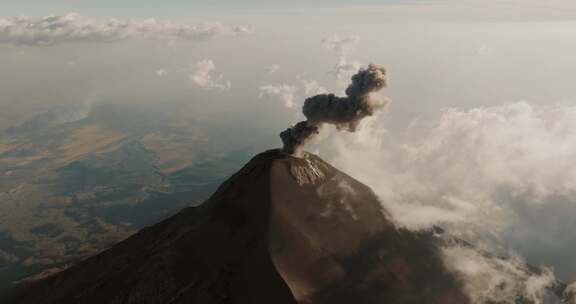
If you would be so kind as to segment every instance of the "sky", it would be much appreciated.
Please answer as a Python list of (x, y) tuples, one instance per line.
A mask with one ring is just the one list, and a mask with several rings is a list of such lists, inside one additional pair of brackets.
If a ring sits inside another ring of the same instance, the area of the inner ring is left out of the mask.
[(56, 0), (46, 1), (24, 0), (1, 0), (0, 5), (2, 15), (36, 15), (61, 14), (69, 12), (77, 12), (95, 16), (110, 17), (177, 17), (184, 18), (192, 16), (200, 18), (210, 15), (215, 17), (238, 14), (281, 12), (317, 13), (322, 10), (328, 11), (332, 14), (337, 12), (347, 14), (381, 14), (390, 11), (397, 15), (414, 15), (424, 19), (431, 17), (443, 19), (448, 18), (468, 19), (472, 17), (488, 20), (493, 18), (522, 19), (570, 19), (576, 15), (576, 4), (569, 0), (550, 0), (546, 1), (526, 0), (376, 0), (309, 0), (279, 1), (251, 0), (236, 1), (232, 0), (191, 1), (179, 0), (161, 1), (143, 0), (139, 1), (135, 0), (116, 1), (108, 0)]
[(415, 230), (441, 224), (464, 237), (505, 252), (512, 252), (533, 264), (552, 266), (563, 280), (576, 281), (575, 237), (576, 187), (576, 91), (573, 78), (576, 61), (576, 2), (567, 0), (457, 0), (365, 1), (264, 1), (152, 1), (62, 1), (0, 0), (0, 107), (0, 129), (19, 123), (28, 116), (58, 104), (99, 103), (175, 103), (205, 123), (250, 126), (257, 134), (236, 133), (240, 146), (244, 137), (265, 136), (271, 139), (263, 149), (279, 146), (278, 133), (303, 118), (299, 110), (305, 97), (325, 92), (343, 94), (352, 74), (369, 63), (382, 64), (388, 70), (389, 86), (383, 94), (392, 101), (388, 108), (366, 122), (357, 133), (342, 133), (329, 128), (308, 148), (372, 187), (399, 223)]
[(100, 1), (92, 0), (53, 0), (49, 1), (21, 0), (1, 0), (0, 5), (4, 14), (18, 15), (22, 14), (29, 15), (59, 13), (73, 11), (83, 12), (101, 15), (124, 14), (130, 13), (134, 15), (162, 15), (181, 16), (187, 14), (183, 12), (195, 14), (210, 12), (214, 13), (223, 12), (270, 9), (337, 7), (348, 5), (352, 3), (356, 5), (376, 5), (392, 3), (400, 0), (364, 0), (360, 1), (328, 0), (311, 0), (281, 1), (247, 0), (240, 1), (228, 0), (197, 1), (175, 0), (164, 1), (142, 0), (130, 0), (122, 1), (104, 0)]

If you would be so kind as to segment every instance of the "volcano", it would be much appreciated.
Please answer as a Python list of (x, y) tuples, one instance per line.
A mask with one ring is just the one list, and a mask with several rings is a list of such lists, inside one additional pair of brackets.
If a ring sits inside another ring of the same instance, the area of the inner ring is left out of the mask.
[(11, 302), (21, 304), (88, 304), (116, 303), (120, 304), (233, 303), (308, 303), (312, 304), (367, 303), (401, 303), (464, 304), (469, 302), (458, 279), (445, 268), (434, 232), (414, 232), (396, 227), (371, 189), (312, 154), (297, 158), (278, 150), (271, 150), (258, 155), (230, 178), (202, 205), (185, 209), (174, 216), (142, 230), (107, 250), (59, 273), (37, 282), (27, 284)]

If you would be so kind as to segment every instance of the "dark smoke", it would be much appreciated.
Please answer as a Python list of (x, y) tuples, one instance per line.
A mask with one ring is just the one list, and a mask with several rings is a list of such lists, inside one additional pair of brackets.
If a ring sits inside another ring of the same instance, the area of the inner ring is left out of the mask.
[(360, 69), (358, 73), (351, 77), (351, 83), (346, 90), (346, 97), (339, 97), (332, 94), (323, 94), (314, 96), (306, 99), (303, 108), (303, 113), (307, 119), (284, 131), (280, 135), (284, 145), (284, 151), (293, 155), (299, 156), (304, 145), (319, 132), (321, 125), (326, 123), (335, 125), (340, 130), (346, 130), (354, 133), (363, 118), (373, 115), (375, 111), (386, 106), (386, 102), (371, 95), (387, 86), (386, 71), (382, 66), (371, 64), (365, 69)]

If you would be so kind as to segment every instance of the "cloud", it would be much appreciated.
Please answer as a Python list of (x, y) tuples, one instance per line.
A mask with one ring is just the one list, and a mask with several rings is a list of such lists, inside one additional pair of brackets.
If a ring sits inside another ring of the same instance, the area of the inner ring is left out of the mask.
[(464, 283), (465, 291), (471, 300), (472, 304), (497, 303), (518, 303), (518, 299), (525, 299), (535, 304), (554, 303), (561, 303), (557, 295), (553, 294), (549, 289), (555, 286), (556, 280), (552, 271), (548, 268), (544, 268), (536, 272), (528, 267), (526, 263), (519, 257), (514, 255), (509, 258), (501, 258), (481, 253), (470, 247), (456, 245), (443, 249), (443, 258), (448, 269), (459, 275)]
[(160, 68), (162, 69), (157, 69), (155, 72), (155, 74), (159, 77), (163, 77), (167, 75), (168, 73), (169, 72), (165, 69)]
[(270, 75), (276, 73), (279, 69), (280, 71), (280, 66), (278, 65), (272, 65), (270, 66), (265, 69), (266, 73), (266, 74)]
[(259, 98), (268, 98), (273, 97), (280, 98), (283, 102), (285, 107), (290, 108), (294, 108), (296, 105), (295, 99), (298, 91), (298, 88), (295, 86), (284, 84), (278, 85), (266, 85), (259, 88), (260, 93), (259, 94)]
[(116, 19), (102, 20), (92, 18), (73, 13), (63, 15), (53, 15), (39, 18), (33, 17), (18, 17), (0, 18), (0, 43), (8, 44), (34, 46), (50, 46), (65, 43), (90, 42), (112, 42), (126, 40), (164, 40), (169, 41), (180, 40), (193, 41), (204, 40), (222, 35), (233, 36), (251, 33), (251, 28), (239, 26), (228, 26), (218, 23), (210, 23), (194, 25), (185, 24), (168, 21), (160, 21), (152, 18), (143, 20), (120, 20)]
[(322, 43), (326, 48), (335, 52), (340, 56), (345, 56), (349, 54), (349, 52), (353, 50), (360, 41), (360, 37), (355, 35), (342, 35), (334, 34), (330, 36), (323, 39)]
[(574, 303), (576, 303), (576, 282), (567, 286), (567, 287), (565, 290), (565, 298), (569, 299), (570, 300)]
[(351, 61), (348, 59), (349, 53), (355, 49), (360, 40), (359, 36), (353, 35), (342, 35), (334, 34), (322, 40), (322, 43), (326, 49), (330, 50), (336, 53), (338, 57), (338, 63), (333, 68), (330, 73), (336, 76), (339, 81), (346, 81), (361, 68), (361, 63), (357, 61)]
[(351, 75), (352, 75), (357, 72), (360, 68), (361, 67), (361, 63), (357, 61), (353, 61), (349, 62), (346, 58), (342, 57), (339, 61), (333, 68), (330, 72), (332, 74), (336, 76), (339, 81), (343, 81), (349, 79)]
[(216, 89), (221, 90), (230, 90), (232, 85), (230, 81), (223, 81), (223, 75), (219, 75), (214, 78), (212, 74), (216, 67), (213, 61), (208, 59), (203, 59), (205, 60), (200, 61), (195, 64), (189, 77), (192, 82), (198, 86), (205, 89), (210, 90)]
[(576, 107), (571, 105), (537, 106), (522, 101), (491, 107), (481, 107), (468, 110), (449, 109), (435, 122), (415, 124), (399, 138), (387, 132), (381, 118), (371, 118), (354, 136), (340, 135), (333, 138), (326, 148), (334, 154), (330, 162), (371, 186), (398, 223), (412, 229), (418, 229), (441, 225), (452, 233), (494, 250), (511, 248), (517, 251), (531, 263), (552, 265), (565, 280), (576, 279), (576, 258), (570, 252), (576, 251), (576, 224), (573, 219), (576, 209), (576, 118)]
[(320, 85), (317, 81), (309, 80), (300, 78), (300, 85), (283, 84), (269, 85), (264, 85), (259, 88), (259, 98), (277, 98), (281, 100), (286, 108), (293, 109), (300, 105), (297, 99), (303, 98), (302, 93), (307, 96), (327, 93), (327, 90)]
[(301, 82), (304, 90), (304, 94), (307, 96), (323, 94), (325, 94), (329, 92), (316, 81), (311, 80), (301, 79)]

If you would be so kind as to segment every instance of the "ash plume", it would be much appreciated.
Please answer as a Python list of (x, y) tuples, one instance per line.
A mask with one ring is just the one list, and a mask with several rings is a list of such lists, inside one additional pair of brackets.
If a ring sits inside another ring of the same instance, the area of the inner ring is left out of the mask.
[(303, 108), (303, 113), (307, 120), (300, 122), (284, 131), (280, 135), (284, 145), (284, 151), (290, 154), (298, 156), (301, 154), (303, 146), (319, 132), (320, 128), (323, 124), (332, 124), (336, 126), (338, 130), (346, 130), (350, 132), (354, 132), (363, 118), (373, 115), (375, 111), (386, 106), (387, 102), (376, 97), (372, 94), (382, 89), (387, 86), (386, 70), (382, 67), (371, 63), (367, 68), (359, 70), (351, 79), (351, 83), (346, 90), (346, 97), (340, 97), (333, 94), (321, 94), (306, 99)]

